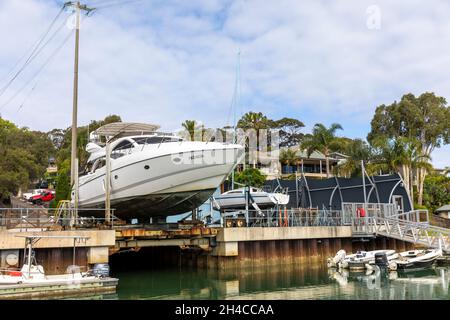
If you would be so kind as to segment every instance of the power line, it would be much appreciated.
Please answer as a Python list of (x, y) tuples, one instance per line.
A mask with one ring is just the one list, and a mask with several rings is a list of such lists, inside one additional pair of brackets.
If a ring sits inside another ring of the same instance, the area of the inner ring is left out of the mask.
[(31, 89), (29, 93), (28, 93), (23, 101), (18, 108), (17, 111), (18, 112), (22, 109), (25, 103), (30, 97), (34, 91), (37, 86), (37, 85), (39, 82), (40, 78), (39, 78)]
[(130, 4), (134, 2), (139, 2), (144, 0), (113, 0), (111, 1), (107, 1), (104, 3), (98, 3), (98, 6), (97, 4), (96, 9), (103, 9), (112, 7), (116, 6), (120, 6)]
[[(50, 32), (56, 22), (62, 13), (64, 9), (64, 7), (60, 9), (60, 10), (49, 26), (41, 37), (35, 44), (36, 45), (32, 46), (32, 50), (30, 54), (22, 66), (14, 75), (6, 85), (0, 89), (0, 97), (1, 97), (14, 81), (29, 64), (42, 50), (42, 49), (48, 42), (37, 52), (37, 51), (44, 40)], [(25, 54), (14, 66), (8, 73), (9, 74), (13, 71), (20, 62), (27, 55)]]
[(66, 37), (62, 43), (56, 48), (45, 62), (31, 78), (26, 82), (24, 86), (23, 86), (8, 100), (3, 104), (0, 107), (0, 111), (7, 105), (17, 97), (34, 79), (41, 74), (41, 73), (45, 68), (52, 60), (55, 56), (62, 48), (67, 42), (72, 34), (74, 30), (71, 30), (71, 31)]

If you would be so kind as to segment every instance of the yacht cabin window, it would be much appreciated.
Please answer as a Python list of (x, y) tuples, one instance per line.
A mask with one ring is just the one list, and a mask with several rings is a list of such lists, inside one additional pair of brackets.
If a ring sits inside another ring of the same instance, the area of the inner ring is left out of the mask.
[(124, 140), (115, 146), (111, 153), (111, 158), (116, 159), (125, 155), (132, 148), (134, 148), (134, 145), (132, 141), (128, 140)]
[(178, 142), (182, 141), (182, 139), (174, 137), (159, 136), (155, 136), (151, 137), (137, 137), (132, 139), (139, 145), (150, 144), (158, 144), (162, 142), (164, 143), (169, 142)]
[(103, 158), (100, 158), (95, 161), (92, 167), (92, 172), (94, 172), (99, 169), (106, 165), (106, 160), (103, 156)]

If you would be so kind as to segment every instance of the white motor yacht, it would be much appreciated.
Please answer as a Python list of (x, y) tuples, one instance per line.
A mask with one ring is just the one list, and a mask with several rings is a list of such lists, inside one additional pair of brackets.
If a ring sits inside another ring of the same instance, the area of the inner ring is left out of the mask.
[[(78, 208), (105, 208), (106, 148), (100, 137), (109, 142), (110, 158), (110, 192), (111, 208), (115, 209), (114, 215), (122, 219), (133, 218), (161, 217), (188, 212), (198, 207), (207, 200), (232, 171), (245, 153), (242, 145), (214, 142), (188, 141), (174, 135), (155, 132), (158, 126), (132, 123), (113, 123), (101, 127), (91, 134), (91, 142), (87, 144), (86, 149), (90, 154), (84, 174), (79, 177), (78, 190)], [(83, 211), (79, 215), (95, 216), (104, 214), (101, 210)], [(72, 190), (72, 199), (75, 194), (75, 189)]]

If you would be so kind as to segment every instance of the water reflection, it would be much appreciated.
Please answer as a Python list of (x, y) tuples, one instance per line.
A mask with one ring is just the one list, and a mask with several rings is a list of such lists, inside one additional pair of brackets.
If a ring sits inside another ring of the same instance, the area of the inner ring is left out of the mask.
[(329, 270), (330, 278), (336, 281), (341, 287), (345, 287), (349, 284), (354, 283), (359, 283), (352, 289), (355, 289), (355, 296), (364, 297), (364, 299), (397, 300), (413, 300), (450, 299), (449, 290), (450, 268), (433, 268), (431, 269), (412, 272), (381, 271), (377, 268), (374, 272), (358, 273), (351, 273), (344, 271)]
[(303, 299), (446, 299), (450, 299), (449, 288), (450, 268), (438, 268), (425, 271), (410, 273), (383, 273), (373, 274), (341, 272), (327, 269), (324, 265), (314, 266), (304, 265), (279, 265), (217, 272), (217, 271), (177, 269), (169, 270), (151, 270), (122, 272), (113, 274), (120, 279), (117, 296), (120, 299)]

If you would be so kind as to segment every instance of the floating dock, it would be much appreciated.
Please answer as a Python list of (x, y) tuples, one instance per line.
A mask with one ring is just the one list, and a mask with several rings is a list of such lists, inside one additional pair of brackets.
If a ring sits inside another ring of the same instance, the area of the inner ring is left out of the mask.
[(77, 279), (73, 281), (52, 281), (51, 276), (47, 276), (49, 282), (37, 284), (26, 284), (0, 285), (0, 299), (32, 299), (65, 298), (103, 294), (112, 294), (116, 293), (116, 288), (118, 284), (118, 279), (112, 278), (82, 279)]

